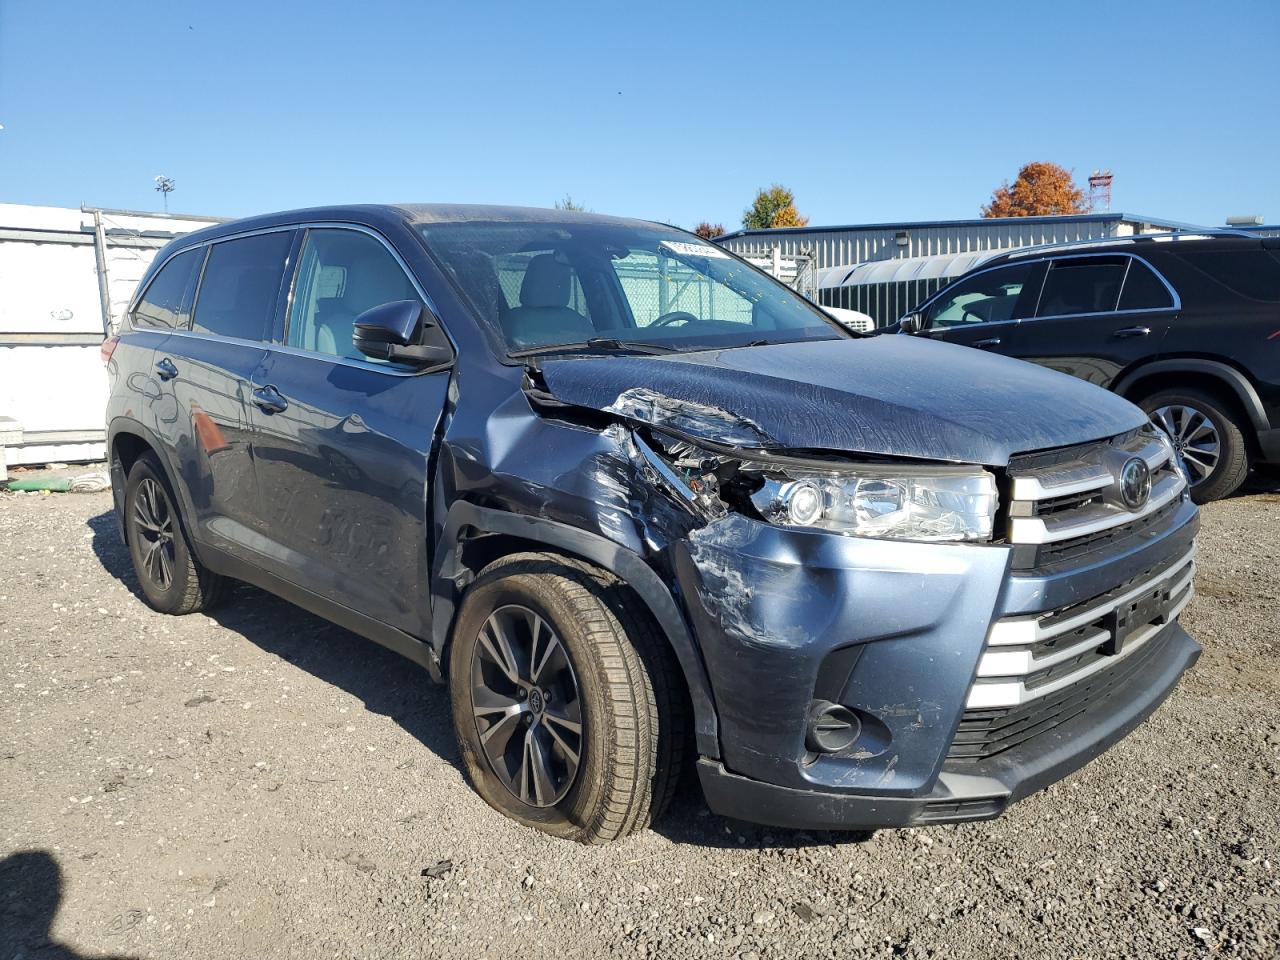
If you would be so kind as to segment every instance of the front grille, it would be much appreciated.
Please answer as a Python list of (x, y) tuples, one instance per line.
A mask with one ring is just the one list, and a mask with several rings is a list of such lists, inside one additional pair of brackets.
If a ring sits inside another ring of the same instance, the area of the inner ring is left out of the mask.
[(991, 626), (966, 703), (969, 709), (1014, 707), (1045, 698), (1100, 671), (1113, 671), (1120, 662), (1130, 659), (1175, 619), (1191, 598), (1194, 567), (1194, 547), (1183, 556), (1164, 561), (1112, 589), (1071, 606), (1034, 615), (1003, 618)]
[[(1009, 471), (1006, 541), (1013, 547), (1013, 569), (1018, 570), (1050, 568), (1103, 551), (1171, 521), (1186, 493), (1186, 482), (1174, 462), (1170, 445), (1151, 427), (1108, 440), (1044, 454), (1024, 455), (1011, 461)], [(1145, 461), (1151, 476), (1151, 490), (1146, 502), (1136, 509), (1126, 505), (1121, 498), (1121, 473), (1125, 464), (1136, 457)]]
[(1169, 635), (1167, 631), (1162, 632), (1112, 669), (1099, 672), (1048, 697), (1012, 708), (970, 709), (965, 711), (947, 756), (947, 760), (964, 763), (985, 760), (1018, 746), (1088, 712), (1106, 713), (1116, 691), (1142, 672), (1159, 654)]

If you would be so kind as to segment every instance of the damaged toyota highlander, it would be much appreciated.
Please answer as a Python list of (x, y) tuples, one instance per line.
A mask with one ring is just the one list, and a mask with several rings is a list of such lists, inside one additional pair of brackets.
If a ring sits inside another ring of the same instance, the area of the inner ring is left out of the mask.
[(1170, 443), (1135, 406), (1108, 391), (1028, 363), (916, 338), (862, 337), (724, 249), (666, 225), (571, 212), (484, 206), (335, 206), (220, 224), (174, 240), (147, 270), (121, 331), (102, 345), (112, 384), (107, 416), (114, 501), (143, 596), (157, 610), (180, 615), (212, 606), (232, 580), (252, 583), (399, 652), (447, 684), (465, 771), (485, 802), (520, 822), (563, 838), (602, 843), (645, 828), (669, 802), (683, 768), (695, 769), (710, 808), (739, 819), (800, 828), (867, 829), (991, 818), (1105, 751), (1156, 709), (1200, 651), (1176, 620), (1191, 595), (1198, 516)]

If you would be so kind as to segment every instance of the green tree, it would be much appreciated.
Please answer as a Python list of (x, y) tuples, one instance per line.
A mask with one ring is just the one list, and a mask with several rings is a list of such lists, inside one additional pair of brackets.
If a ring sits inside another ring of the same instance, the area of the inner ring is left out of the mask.
[(749, 229), (763, 229), (779, 227), (799, 227), (807, 225), (809, 219), (798, 214), (792, 191), (781, 185), (775, 184), (758, 192), (752, 206), (745, 211), (743, 217), (743, 227)]
[(1090, 208), (1085, 192), (1074, 183), (1071, 172), (1056, 164), (1045, 162), (1032, 162), (1021, 167), (1012, 185), (1006, 181), (994, 191), (990, 202), (981, 208), (983, 218), (1060, 215), (1088, 213)]
[(554, 205), (555, 209), (567, 211), (590, 212), (585, 205), (577, 202), (567, 193), (562, 200), (556, 201)]

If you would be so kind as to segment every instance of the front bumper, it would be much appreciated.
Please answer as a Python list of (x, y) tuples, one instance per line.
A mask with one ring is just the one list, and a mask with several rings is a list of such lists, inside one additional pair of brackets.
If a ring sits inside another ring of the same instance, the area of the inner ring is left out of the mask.
[(1102, 754), (1147, 718), (1167, 697), (1183, 673), (1197, 661), (1201, 647), (1176, 623), (1169, 625), (1141, 671), (1113, 689), (1110, 695), (1052, 732), (962, 772), (944, 767), (931, 793), (918, 797), (855, 795), (781, 786), (735, 775), (715, 760), (699, 759), (698, 772), (709, 807), (718, 814), (756, 823), (799, 829), (874, 829), (995, 818), (1014, 802), (1047, 787)]
[[(1160, 529), (1148, 531), (1102, 557), (1058, 571), (1013, 571), (1008, 547), (875, 541), (776, 528), (732, 516), (701, 529), (673, 552), (676, 576), (710, 676), (719, 721), (721, 756), (700, 761), (700, 774), (711, 809), (731, 816), (779, 825), (860, 829), (997, 816), (1008, 804), (1081, 766), (1126, 734), (1158, 705), (1200, 650), (1176, 623), (1168, 624), (1126, 660), (1125, 683), (1114, 682), (1082, 714), (1074, 703), (1070, 720), (994, 756), (959, 762), (948, 756), (961, 728), (993, 623), (1071, 607), (1190, 554), (1198, 524), (1196, 509), (1186, 500)], [(865, 732), (856, 750), (816, 756), (805, 745), (806, 711), (814, 699), (826, 699), (857, 709)]]

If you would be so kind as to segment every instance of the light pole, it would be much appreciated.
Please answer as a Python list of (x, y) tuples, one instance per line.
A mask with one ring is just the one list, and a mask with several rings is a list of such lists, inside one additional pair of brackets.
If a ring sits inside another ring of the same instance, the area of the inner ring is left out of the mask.
[(175, 188), (176, 184), (174, 179), (163, 175), (160, 175), (153, 178), (156, 184), (155, 190), (162, 193), (164, 208), (164, 212), (168, 214), (168, 196)]

